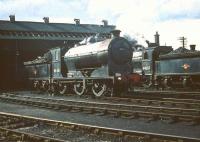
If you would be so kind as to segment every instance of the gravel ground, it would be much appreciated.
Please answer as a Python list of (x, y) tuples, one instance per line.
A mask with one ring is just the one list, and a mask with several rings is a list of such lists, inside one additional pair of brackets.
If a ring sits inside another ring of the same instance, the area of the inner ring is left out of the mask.
[(194, 126), (187, 125), (182, 123), (168, 124), (166, 122), (160, 121), (151, 122), (147, 123), (145, 120), (139, 119), (133, 119), (113, 118), (109, 116), (99, 116), (86, 114), (82, 113), (62, 112), (58, 112), (45, 109), (41, 109), (32, 107), (25, 106), (12, 104), (2, 103), (0, 101), (0, 111), (3, 112), (7, 112), (19, 114), (44, 118), (56, 120), (76, 123), (80, 123), (92, 125), (96, 125), (104, 127), (111, 127), (119, 129), (123, 129), (141, 131), (164, 134), (173, 135), (183, 136), (188, 137), (200, 138), (200, 125)]
[(93, 135), (86, 132), (86, 133), (82, 131), (73, 131), (62, 128), (55, 127), (51, 126), (43, 125), (38, 125), (36, 126), (27, 128), (23, 128), (16, 130), (18, 131), (32, 133), (49, 137), (56, 138), (67, 141), (74, 142), (119, 142), (122, 140), (119, 138), (108, 137), (102, 136), (101, 135), (99, 136)]

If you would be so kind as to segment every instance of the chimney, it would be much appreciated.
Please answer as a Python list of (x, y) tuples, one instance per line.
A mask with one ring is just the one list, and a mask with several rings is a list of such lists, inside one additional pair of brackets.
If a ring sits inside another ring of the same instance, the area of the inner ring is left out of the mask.
[(155, 38), (155, 42), (158, 47), (160, 45), (159, 38), (160, 35), (159, 35), (157, 31), (155, 35), (154, 34)]
[(76, 25), (80, 25), (80, 19), (74, 19)]
[(190, 45), (190, 49), (191, 51), (195, 51), (195, 49), (196, 45)]
[(102, 20), (103, 24), (103, 26), (108, 26), (108, 21), (106, 20)]
[(15, 22), (15, 15), (10, 15), (9, 18), (10, 18), (10, 22)]
[(120, 32), (122, 31), (118, 30), (115, 30), (111, 31), (111, 33), (113, 37), (113, 38), (117, 38), (120, 37)]
[(49, 17), (43, 17), (44, 23), (49, 23)]

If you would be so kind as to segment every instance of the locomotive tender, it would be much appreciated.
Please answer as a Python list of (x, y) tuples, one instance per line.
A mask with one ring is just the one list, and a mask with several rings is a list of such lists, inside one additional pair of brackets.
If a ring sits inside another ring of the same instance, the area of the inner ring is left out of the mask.
[(116, 30), (112, 32), (113, 34), (113, 38), (95, 42), (80, 46), (69, 49), (63, 48), (56, 48), (52, 49), (41, 58), (33, 61), (29, 61), (24, 63), (27, 73), (28, 78), (35, 88), (42, 90), (48, 90), (54, 93), (58, 92), (62, 94), (66, 93), (67, 90), (73, 89), (77, 95), (82, 95), (87, 92), (91, 92), (98, 97), (107, 94), (115, 94), (120, 93), (127, 90), (130, 83), (134, 78), (132, 72), (133, 71), (132, 60), (133, 50), (128, 40), (120, 36), (120, 30)]
[(172, 89), (181, 88), (185, 88), (191, 90), (197, 90), (200, 86), (200, 52), (195, 50), (195, 45), (190, 45), (190, 50), (187, 49), (183, 47), (181, 47), (165, 55), (161, 55), (159, 58), (159, 61), (156, 61), (156, 68), (157, 66), (156, 74), (159, 86), (163, 85), (163, 88), (174, 88)]

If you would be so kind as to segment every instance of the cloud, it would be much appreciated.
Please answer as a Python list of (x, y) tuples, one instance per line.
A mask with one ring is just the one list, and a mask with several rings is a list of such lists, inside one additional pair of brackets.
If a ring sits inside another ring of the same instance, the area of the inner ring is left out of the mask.
[(161, 5), (160, 10), (160, 16), (161, 20), (177, 19), (194, 18), (200, 18), (200, 1), (198, 0), (170, 0), (165, 3), (166, 4)]
[(20, 20), (41, 21), (43, 17), (50, 17), (50, 22), (73, 22), (73, 18), (78, 18), (79, 15), (78, 12), (83, 13), (84, 9), (83, 5), (86, 5), (84, 0), (79, 0), (67, 1), (63, 0), (2, 0), (4, 1), (0, 1), (0, 8), (1, 6), (0, 13), (0, 18), (4, 19), (8, 19), (9, 14), (15, 14), (16, 16), (16, 20)]
[(152, 14), (153, 16), (155, 12), (155, 4), (154, 4), (148, 0), (142, 0), (144, 1), (138, 0), (126, 0), (122, 1), (110, 0), (109, 1), (105, 0), (89, 0), (88, 5), (87, 11), (90, 16), (97, 19), (101, 18), (114, 19), (114, 21), (118, 21), (121, 17), (129, 17), (129, 20), (131, 20), (135, 19), (139, 21), (143, 20), (147, 20), (151, 18)]
[(199, 42), (200, 30), (199, 26), (200, 24), (200, 19), (183, 19), (179, 20), (170, 20), (156, 24), (154, 29), (158, 29), (161, 35), (162, 35), (161, 38), (162, 43), (167, 43), (173, 45), (175, 48), (180, 47), (181, 44), (180, 43), (177, 39), (179, 38), (177, 37), (185, 36), (187, 39), (187, 45), (193, 44), (197, 44), (198, 45), (198, 49), (200, 49), (200, 40)]
[(9, 14), (18, 14), (19, 18), (24, 17), (28, 16), (26, 15), (28, 14), (32, 16), (30, 17), (38, 16), (39, 12), (40, 12), (41, 6), (45, 4), (45, 1), (43, 0), (35, 0), (34, 2), (25, 0), (4, 0), (0, 2), (1, 10), (1, 17), (4, 17), (6, 14), (7, 18)]
[(42, 18), (46, 16), (50, 17), (50, 22), (67, 22), (74, 23), (73, 18), (80, 18), (82, 23), (87, 23), (100, 24), (100, 20), (107, 19), (110, 24), (114, 24), (125, 33), (127, 33), (134, 37), (142, 37), (151, 41), (154, 41), (153, 36), (157, 30), (161, 35), (161, 43), (163, 44), (168, 43), (166, 44), (173, 45), (176, 49), (179, 45), (177, 38), (181, 36), (186, 36), (188, 39), (188, 44), (193, 43), (198, 44), (200, 50), (200, 42), (198, 37), (200, 37), (200, 33), (198, 25), (200, 25), (200, 0), (125, 0), (121, 1), (111, 0), (75, 0), (71, 1), (63, 0), (0, 0), (0, 19), (7, 19), (10, 14), (16, 14), (16, 20), (43, 21)]
[(154, 42), (153, 36), (157, 30), (161, 35), (161, 43), (163, 44), (167, 43), (169, 45), (173, 45), (174, 48), (178, 48), (180, 46), (179, 41), (177, 41), (178, 37), (182, 36), (186, 36), (188, 39), (188, 44), (197, 44), (200, 50), (200, 45), (198, 37), (200, 37), (200, 33), (198, 25), (200, 25), (200, 1), (198, 0), (138, 0), (125, 0), (121, 1), (109, 0), (110, 1), (102, 0), (90, 0), (88, 5), (88, 9), (87, 11), (92, 18), (100, 20), (99, 17), (105, 17), (109, 20), (114, 18), (115, 23), (119, 29), (120, 29), (125, 33), (135, 37), (139, 39), (143, 38), (144, 40), (147, 39)]

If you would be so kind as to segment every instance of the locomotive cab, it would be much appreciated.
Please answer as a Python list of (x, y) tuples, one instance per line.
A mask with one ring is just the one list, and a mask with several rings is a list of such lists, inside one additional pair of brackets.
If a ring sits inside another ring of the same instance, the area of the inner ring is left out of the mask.
[(156, 68), (155, 61), (157, 61), (160, 55), (166, 54), (173, 50), (171, 46), (164, 46), (156, 45), (152, 44), (155, 46), (152, 46), (145, 48), (144, 47), (140, 48), (137, 50), (133, 52), (132, 63), (133, 61), (133, 73), (137, 73), (141, 75), (142, 77), (142, 81), (137, 85), (139, 86), (150, 87), (156, 85), (156, 81), (155, 72)]
[(56, 47), (57, 48), (52, 48), (50, 51), (50, 52), (52, 56), (52, 77), (56, 78), (60, 78), (65, 77), (67, 76), (67, 72), (68, 72), (66, 65), (65, 67), (63, 60), (64, 62), (64, 58), (63, 56), (67, 49), (66, 48)]

